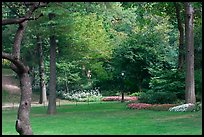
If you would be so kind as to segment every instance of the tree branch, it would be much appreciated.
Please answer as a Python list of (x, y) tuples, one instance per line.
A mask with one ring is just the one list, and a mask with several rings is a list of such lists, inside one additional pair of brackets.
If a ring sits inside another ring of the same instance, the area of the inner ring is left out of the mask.
[(38, 17), (30, 18), (24, 18), (26, 17), (22, 18), (10, 19), (3, 19), (2, 21), (2, 25), (16, 24), (19, 24), (27, 20), (36, 20), (42, 16), (44, 15), (42, 14), (41, 13)]
[(29, 11), (27, 13), (24, 17), (20, 18), (12, 19), (3, 19), (2, 21), (2, 25), (17, 24), (19, 24), (27, 20), (36, 20), (44, 14), (40, 14), (37, 18), (31, 18), (31, 16), (33, 13), (37, 8), (46, 6), (48, 3), (40, 2), (30, 2), (32, 3), (32, 7), (30, 7)]
[(22, 63), (21, 61), (16, 59), (13, 55), (8, 53), (2, 52), (2, 58), (5, 59), (6, 59), (12, 62), (16, 67), (17, 68), (19, 69), (14, 71), (17, 71), (18, 73), (21, 72), (25, 72), (29, 71), (29, 68)]
[(22, 17), (13, 9), (12, 8), (10, 5), (5, 2), (3, 2), (14, 14), (15, 12), (15, 16), (16, 15), (20, 18)]

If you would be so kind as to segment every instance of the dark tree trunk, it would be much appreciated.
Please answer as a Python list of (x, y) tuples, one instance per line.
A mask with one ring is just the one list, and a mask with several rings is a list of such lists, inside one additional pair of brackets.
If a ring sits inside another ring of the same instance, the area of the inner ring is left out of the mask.
[(180, 7), (179, 3), (175, 2), (174, 3), (176, 11), (176, 16), (178, 25), (179, 35), (179, 48), (178, 63), (178, 70), (182, 70), (183, 69), (184, 59), (184, 30), (182, 24), (182, 22), (180, 14)]
[(122, 95), (121, 102), (124, 102), (124, 92), (122, 90)]
[(39, 35), (37, 35), (37, 45), (39, 57), (39, 67), (40, 83), (40, 93), (41, 91), (40, 96), (40, 98), (39, 103), (41, 104), (43, 103), (44, 105), (47, 101), (46, 91), (45, 78), (44, 66), (43, 55), (42, 45), (42, 41)]
[(142, 85), (143, 79), (141, 77), (139, 85), (139, 91), (142, 92)]
[[(56, 112), (56, 38), (54, 34), (53, 33), (50, 37), (50, 73), (49, 90), (49, 97), (48, 110), (48, 114), (55, 114)], [(54, 14), (50, 13), (49, 15), (49, 19), (52, 20), (55, 16)], [(51, 30), (53, 29), (51, 25)]]
[(185, 27), (186, 51), (186, 73), (185, 90), (185, 97), (186, 103), (194, 103), (196, 102), (195, 93), (195, 89), (194, 72), (194, 43), (193, 26), (193, 9), (192, 5), (188, 2), (185, 2)]

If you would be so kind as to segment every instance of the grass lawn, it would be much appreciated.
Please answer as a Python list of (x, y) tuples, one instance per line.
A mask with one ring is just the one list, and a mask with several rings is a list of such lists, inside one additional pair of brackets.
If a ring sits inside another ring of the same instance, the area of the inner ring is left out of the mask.
[[(194, 135), (202, 135), (202, 112), (174, 112), (164, 111), (142, 110), (132, 110), (127, 108), (125, 103), (115, 102), (109, 102), (107, 103), (103, 102), (101, 103), (79, 104), (72, 104), (57, 106), (57, 114), (53, 115), (46, 115), (47, 108), (41, 107), (32, 107), (31, 112), (31, 122), (33, 133), (36, 135), (69, 135), (73, 134), (78, 135), (131, 135), (135, 134), (140, 135), (167, 135), (185, 135), (189, 134)], [(18, 134), (15, 130), (15, 124), (17, 109), (11, 110), (2, 110), (2, 135), (11, 134)]]

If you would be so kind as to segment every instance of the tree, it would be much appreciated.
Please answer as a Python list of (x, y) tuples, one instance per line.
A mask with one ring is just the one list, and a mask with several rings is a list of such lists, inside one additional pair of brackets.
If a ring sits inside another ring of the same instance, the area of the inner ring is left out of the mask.
[(44, 64), (43, 55), (42, 42), (41, 38), (38, 33), (37, 38), (37, 45), (39, 57), (39, 71), (40, 75), (39, 73), (40, 77), (40, 93), (41, 91), (40, 96), (39, 104), (40, 102), (40, 104), (45, 103), (47, 102), (46, 87), (45, 83), (45, 79)]
[[(47, 3), (39, 2), (29, 2), (29, 6), (27, 2), (23, 3), (20, 3), (20, 8), (24, 9), (25, 7), (29, 9), (27, 12), (25, 9), (25, 13), (23, 17), (8, 19), (3, 19), (2, 21), (2, 25), (17, 24), (19, 25), (18, 30), (17, 28), (16, 34), (14, 39), (13, 50), (11, 54), (3, 52), (2, 53), (2, 58), (6, 59), (12, 62), (11, 67), (12, 70), (16, 72), (20, 80), (21, 98), (19, 107), (18, 112), (18, 116), (16, 122), (16, 131), (21, 135), (28, 135), (33, 134), (32, 131), (30, 123), (30, 114), (31, 100), (32, 88), (30, 79), (29, 74), (29, 68), (21, 61), (20, 56), (20, 50), (21, 44), (28, 21), (34, 19), (30, 16), (32, 16), (33, 12), (41, 6), (43, 6), (47, 5)], [(12, 7), (8, 7), (11, 9), (12, 11)], [(17, 12), (16, 14), (19, 16)]]
[(186, 103), (194, 103), (196, 102), (195, 93), (195, 88), (194, 71), (194, 42), (193, 25), (193, 16), (194, 10), (190, 2), (185, 2), (185, 31), (186, 49), (186, 72), (185, 89), (185, 99)]
[[(50, 73), (49, 90), (49, 96), (48, 111), (47, 109), (48, 114), (55, 114), (56, 112), (56, 49), (57, 45), (56, 41), (56, 37), (54, 33), (55, 32), (53, 32), (50, 37)], [(51, 13), (48, 15), (50, 20), (54, 20), (53, 19), (55, 16), (55, 14), (53, 13)], [(53, 25), (54, 24), (50, 24), (52, 25), (50, 28), (51, 31), (54, 30)]]
[(179, 35), (179, 48), (178, 63), (178, 70), (182, 70), (183, 69), (184, 57), (184, 32), (182, 24), (182, 21), (180, 13), (180, 4), (178, 2), (174, 2), (175, 7), (176, 11), (176, 16), (178, 25)]

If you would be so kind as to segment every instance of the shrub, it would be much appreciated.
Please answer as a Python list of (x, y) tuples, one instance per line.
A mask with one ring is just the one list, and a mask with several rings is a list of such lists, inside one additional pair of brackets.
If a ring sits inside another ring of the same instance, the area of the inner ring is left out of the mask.
[(175, 111), (182, 112), (189, 111), (193, 111), (195, 107), (195, 105), (190, 103), (186, 104), (184, 104), (173, 107), (169, 108), (169, 111)]
[(151, 90), (147, 92), (145, 93), (146, 92), (142, 92), (141, 96), (139, 97), (139, 101), (143, 103), (156, 104), (170, 104), (174, 103), (177, 99), (176, 95), (175, 93), (167, 92), (155, 92)]
[(140, 103), (130, 103), (129, 105), (128, 103), (128, 108), (133, 109), (146, 109), (151, 110), (164, 111), (168, 111), (169, 109), (170, 108), (174, 106), (176, 106), (176, 104), (154, 104)]
[(99, 91), (98, 89), (93, 89), (95, 90), (72, 90), (71, 92), (67, 93), (66, 93), (63, 91), (59, 91), (58, 90), (57, 95), (63, 99), (66, 99), (71, 101), (86, 102), (86, 101), (93, 102), (100, 101), (102, 97), (102, 96)]
[(200, 102), (196, 102), (195, 106), (194, 111), (198, 111), (202, 110), (202, 103)]
[(149, 107), (150, 110), (165, 111), (168, 111), (169, 109), (170, 108), (176, 106), (176, 104), (155, 104)]
[(150, 81), (150, 88), (155, 92), (168, 92), (176, 94), (177, 98), (182, 100), (185, 99), (185, 76), (183, 71), (177, 71), (177, 69), (168, 69), (164, 70), (156, 69), (155, 71), (153, 68), (151, 72), (153, 76)]
[(129, 95), (131, 96), (135, 96), (139, 97), (140, 96), (142, 92), (135, 92)]
[[(109, 96), (108, 97), (104, 97), (103, 96), (102, 101), (121, 101), (122, 97), (120, 96)], [(135, 101), (139, 98), (135, 97), (132, 97), (124, 96), (124, 101)]]
[(130, 103), (129, 105), (128, 103), (128, 108), (133, 109), (140, 109), (138, 110), (142, 109), (146, 109), (152, 106), (151, 104), (143, 103)]

